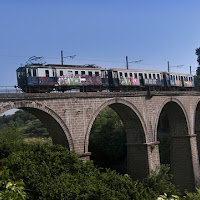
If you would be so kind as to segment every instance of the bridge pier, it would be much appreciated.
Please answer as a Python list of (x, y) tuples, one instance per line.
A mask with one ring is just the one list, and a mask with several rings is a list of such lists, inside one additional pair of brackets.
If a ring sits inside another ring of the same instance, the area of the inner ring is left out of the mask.
[(129, 175), (135, 180), (139, 179), (140, 180), (141, 180), (147, 177), (151, 172), (153, 170), (160, 166), (160, 161), (159, 154), (158, 143), (148, 143), (150, 144), (144, 143), (127, 143), (127, 170)]
[(199, 162), (196, 138), (196, 135), (190, 135), (192, 136), (186, 135), (188, 136), (173, 136), (172, 138), (170, 150), (171, 151), (170, 155), (171, 163), (171, 172), (174, 176), (173, 175), (173, 180), (174, 184), (178, 186), (181, 191), (183, 191), (186, 189), (189, 191), (194, 191), (196, 187), (200, 185), (200, 179)]

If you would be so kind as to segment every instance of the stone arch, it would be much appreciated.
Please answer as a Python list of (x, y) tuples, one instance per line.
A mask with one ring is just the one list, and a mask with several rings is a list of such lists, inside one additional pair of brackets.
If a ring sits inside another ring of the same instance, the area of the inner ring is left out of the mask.
[[(21, 109), (26, 111), (34, 115), (45, 125), (49, 132), (51, 137), (54, 144), (60, 144), (64, 146), (67, 146), (70, 150), (74, 150), (74, 146), (72, 137), (67, 126), (65, 124), (63, 120), (50, 108), (43, 104), (37, 103), (39, 102), (25, 101), (20, 101), (18, 102), (9, 102), (7, 103), (1, 108), (0, 113), (3, 113), (11, 109)], [(55, 133), (57, 132), (58, 134)]]
[(90, 120), (87, 130), (85, 138), (85, 152), (87, 153), (88, 149), (90, 132), (95, 119), (101, 110), (108, 106), (110, 107), (117, 112), (124, 124), (126, 134), (127, 142), (127, 170), (129, 175), (135, 179), (142, 179), (148, 175), (150, 171), (149, 160), (148, 148), (146, 144), (147, 138), (146, 134), (147, 130), (146, 126), (145, 121), (138, 110), (134, 105), (127, 101), (122, 99), (113, 99), (103, 103), (103, 104), (96, 109), (91, 119)]
[(178, 99), (169, 97), (170, 98), (165, 99), (161, 105), (158, 110), (157, 119), (156, 117), (155, 129), (154, 127), (155, 132), (154, 136), (155, 142), (157, 139), (157, 129), (161, 113), (162, 113), (163, 109), (166, 105), (167, 104), (171, 102), (173, 102), (177, 104), (179, 106), (183, 113), (186, 119), (186, 122), (188, 129), (187, 135), (188, 133), (190, 136), (191, 132), (190, 134), (189, 121), (188, 116), (186, 111), (183, 105)]
[[(190, 191), (194, 190), (195, 186), (195, 173), (194, 169), (196, 168), (194, 161), (194, 157), (192, 150), (192, 144), (196, 138), (193, 136), (190, 129), (189, 118), (185, 109), (182, 103), (178, 100), (174, 98), (169, 98), (165, 100), (160, 108), (160, 111), (158, 117), (156, 130), (157, 130), (161, 116), (165, 113), (169, 122), (168, 146), (170, 167), (171, 173), (173, 176), (173, 182), (177, 185), (179, 185), (180, 190), (183, 191), (187, 189)], [(156, 138), (158, 138), (158, 133), (156, 133)], [(162, 134), (160, 138), (164, 136)]]
[[(116, 111), (116, 108), (112, 107), (112, 105), (117, 104), (121, 104), (125, 106), (131, 110), (131, 111), (135, 113), (135, 114), (138, 118), (141, 123), (142, 127), (144, 131), (144, 144), (147, 140), (147, 136), (146, 135), (147, 129), (145, 121), (142, 116), (141, 114), (135, 106), (131, 103), (125, 100), (121, 99), (113, 99), (105, 102), (101, 105), (95, 110), (93, 115), (89, 122), (89, 125), (88, 125), (85, 137), (85, 140), (84, 149), (86, 153), (88, 151), (89, 137), (92, 126), (97, 116), (100, 112), (102, 110), (106, 107), (109, 106), (115, 110)], [(119, 113), (119, 111), (117, 111), (118, 115)], [(120, 117), (122, 117), (121, 115)]]

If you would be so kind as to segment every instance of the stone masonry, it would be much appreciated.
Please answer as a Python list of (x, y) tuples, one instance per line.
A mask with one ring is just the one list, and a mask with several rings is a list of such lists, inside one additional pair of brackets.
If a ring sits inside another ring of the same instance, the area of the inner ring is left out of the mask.
[(124, 125), (127, 139), (127, 166), (129, 175), (136, 179), (141, 179), (147, 176), (151, 171), (160, 166), (159, 143), (157, 139), (157, 129), (162, 111), (164, 110), (169, 119), (171, 144), (170, 142), (170, 158), (171, 172), (174, 176), (173, 180), (175, 184), (179, 185), (181, 190), (187, 189), (192, 192), (195, 187), (200, 185), (199, 155), (200, 149), (200, 93), (194, 92), (182, 92), (124, 92), (68, 93), (20, 94), (0, 94), (0, 114), (14, 108), (18, 108), (35, 115), (47, 128), (55, 144), (61, 144), (76, 152), (83, 160), (88, 160), (90, 153), (88, 150), (90, 131), (95, 119), (101, 110), (108, 106), (117, 112), (121, 119)]

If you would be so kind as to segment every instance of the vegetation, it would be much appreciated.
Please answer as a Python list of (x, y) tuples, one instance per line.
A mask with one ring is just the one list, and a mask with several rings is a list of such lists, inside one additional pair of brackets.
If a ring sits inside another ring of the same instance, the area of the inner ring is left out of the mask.
[(6, 115), (8, 116), (2, 115), (4, 116), (0, 117), (0, 130), (1, 130), (8, 127), (20, 132), (26, 137), (48, 137), (49, 135), (46, 128), (44, 128), (43, 124), (34, 116), (25, 111), (19, 110), (13, 115)]
[(196, 55), (198, 56), (197, 61), (199, 64), (200, 66), (200, 47), (196, 49)]
[[(37, 138), (48, 136), (46, 131), (38, 133), (33, 131), (30, 127), (35, 130), (39, 129), (46, 130), (38, 123), (34, 126), (28, 126), (36, 119), (22, 111), (18, 111), (14, 116), (6, 116), (0, 117), (0, 199), (33, 200), (39, 199), (58, 200), (66, 199), (89, 200), (97, 199), (104, 200), (128, 200), (134, 199), (138, 200), (145, 199), (149, 200), (160, 199), (199, 199), (200, 190), (198, 188), (196, 193), (186, 193), (186, 196), (182, 197), (177, 189), (171, 182), (172, 177), (169, 173), (169, 166), (162, 166), (141, 182), (132, 180), (128, 175), (123, 175), (109, 169), (102, 169), (95, 166), (92, 161), (84, 162), (79, 159), (75, 152), (70, 152), (64, 147), (49, 143), (33, 142), (24, 142), (24, 135)], [(125, 146), (126, 140), (123, 125), (115, 112), (107, 108), (100, 113), (93, 126), (90, 141), (90, 148), (94, 153), (95, 163), (102, 167), (104, 166), (109, 167), (109, 162), (112, 161), (110, 166), (114, 168), (121, 160), (125, 161), (126, 150)], [(124, 173), (118, 168), (120, 173)], [(103, 159), (110, 160), (107, 162)]]
[[(43, 144), (38, 144), (34, 143), (30, 144), (25, 143), (17, 136), (16, 145), (14, 145), (13, 140), (9, 141), (9, 138), (3, 145), (1, 142), (0, 150), (0, 154), (4, 154), (0, 161), (0, 167), (4, 173), (4, 178), (0, 177), (5, 183), (3, 187), (9, 183), (20, 189), (14, 189), (23, 195), (24, 200), (28, 195), (28, 199), (56, 200), (65, 199), (110, 199), (156, 199), (156, 193), (151, 189), (138, 182), (133, 182), (130, 177), (118, 174), (114, 171), (108, 169), (104, 172), (100, 172), (100, 170), (94, 166), (91, 161), (85, 163), (79, 159), (79, 158), (74, 152), (70, 152), (64, 147), (55, 145)], [(5, 137), (5, 132), (1, 132), (0, 136)], [(16, 133), (13, 131), (9, 134), (15, 136)], [(4, 147), (8, 146), (6, 154), (4, 148)], [(5, 174), (5, 170), (9, 170), (9, 173)], [(9, 188), (5, 191), (8, 193)], [(21, 182), (16, 180), (24, 180)]]
[(109, 168), (114, 169), (121, 173), (126, 173), (126, 137), (123, 124), (116, 112), (114, 112), (111, 108), (107, 107), (101, 111), (97, 117), (93, 125), (90, 135), (89, 145), (89, 149), (92, 153), (91, 159), (94, 160), (95, 165), (97, 165), (104, 168)]
[(199, 65), (197, 68), (196, 73), (195, 77), (194, 75), (195, 86), (199, 88), (200, 86), (200, 47), (196, 49), (197, 61)]

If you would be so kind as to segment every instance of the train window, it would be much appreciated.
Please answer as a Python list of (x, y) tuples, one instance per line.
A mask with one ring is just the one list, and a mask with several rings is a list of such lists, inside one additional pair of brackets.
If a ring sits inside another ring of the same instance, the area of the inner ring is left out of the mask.
[(145, 79), (147, 79), (147, 74), (145, 72), (144, 77), (145, 75)]
[(154, 73), (153, 75), (153, 79), (156, 79), (156, 75)]
[(106, 71), (102, 71), (101, 74), (101, 78), (106, 78), (106, 75), (107, 77)]
[(112, 77), (115, 78), (119, 77), (117, 75), (117, 71), (113, 71), (112, 73)]
[(28, 72), (28, 76), (31, 76), (31, 69), (29, 67)]
[(125, 77), (128, 77), (128, 75), (129, 74), (125, 73)]
[(149, 75), (149, 79), (152, 79), (152, 77), (150, 73)]
[(56, 75), (55, 69), (53, 69), (52, 73), (53, 71), (53, 77), (57, 76)]
[(137, 78), (137, 73), (134, 73), (134, 78)]
[(99, 72), (95, 72), (95, 76), (99, 76)]
[(81, 76), (85, 77), (85, 71), (81, 71)]
[(73, 76), (73, 72), (72, 71), (68, 71), (68, 76), (72, 77)]
[(188, 79), (185, 75), (185, 81), (188, 81)]
[(33, 75), (35, 78), (36, 74), (36, 69), (33, 69)]
[(60, 74), (60, 76), (63, 76), (63, 71), (61, 69)]
[(45, 70), (45, 73), (46, 77), (49, 77), (49, 70)]
[(160, 77), (158, 73), (157, 75), (157, 79), (160, 79)]
[(122, 72), (119, 72), (120, 78), (122, 78)]
[(75, 76), (78, 76), (78, 71), (75, 71)]
[(92, 76), (92, 71), (89, 71), (88, 74), (90, 76)]
[(131, 72), (130, 75), (131, 78), (133, 76)]

